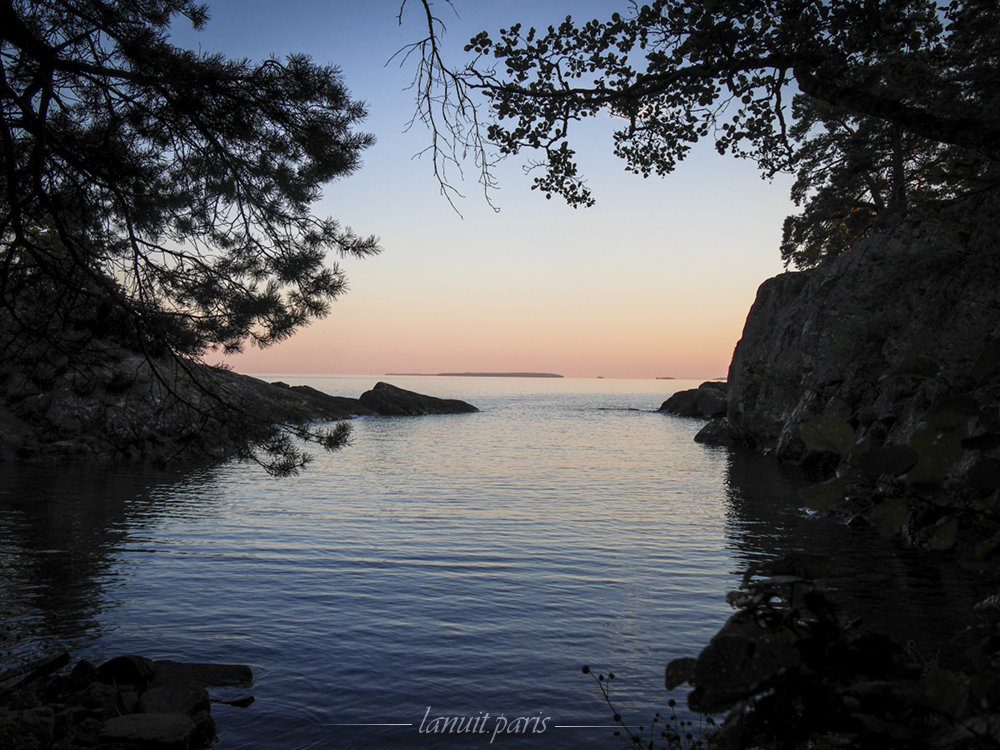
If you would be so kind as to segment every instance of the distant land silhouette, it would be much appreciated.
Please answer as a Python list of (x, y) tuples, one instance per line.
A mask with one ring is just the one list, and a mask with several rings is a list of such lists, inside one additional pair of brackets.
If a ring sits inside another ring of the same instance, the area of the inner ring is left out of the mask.
[(560, 374), (528, 372), (455, 372), (433, 373), (414, 373), (397, 372), (395, 373), (386, 373), (386, 376), (440, 376), (463, 377), (497, 377), (520, 378), (563, 378), (564, 376)]

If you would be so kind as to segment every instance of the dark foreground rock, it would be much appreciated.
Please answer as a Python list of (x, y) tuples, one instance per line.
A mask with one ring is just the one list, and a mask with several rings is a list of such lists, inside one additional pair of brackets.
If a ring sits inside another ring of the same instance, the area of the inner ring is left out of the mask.
[(1000, 685), (990, 656), (996, 653), (997, 623), (986, 617), (957, 635), (955, 653), (929, 658), (865, 626), (863, 618), (848, 617), (828, 594), (816, 573), (823, 560), (800, 553), (775, 560), (746, 574), (743, 590), (730, 592), (729, 601), (737, 610), (696, 658), (673, 660), (664, 671), (667, 690), (687, 682), (694, 687), (687, 699), (692, 710), (726, 717), (710, 738), (710, 747), (727, 749), (815, 747), (862, 748), (935, 748), (949, 750), (995, 747), (1000, 743), (1000, 728), (995, 711)]
[(728, 403), (727, 397), (728, 387), (726, 382), (709, 381), (701, 384), (698, 388), (677, 392), (663, 402), (658, 411), (679, 416), (711, 419), (726, 416)]
[[(250, 687), (253, 672), (244, 665), (210, 664), (190, 664), (168, 661), (154, 661), (135, 655), (116, 657), (97, 667), (85, 660), (78, 662), (68, 674), (56, 674), (68, 661), (68, 655), (62, 654), (0, 675), (0, 748), (64, 748), (68, 750), (87, 747), (139, 750), (194, 750), (211, 746), (217, 730), (210, 713), (210, 698), (206, 688), (223, 686)], [(226, 702), (237, 707), (251, 705), (252, 696)]]
[(437, 398), (402, 389), (384, 382), (379, 382), (370, 390), (365, 392), (360, 399), (361, 404), (371, 409), (376, 413), (383, 416), (412, 416), (436, 414), (470, 413), (479, 411), (476, 407), (461, 400)]

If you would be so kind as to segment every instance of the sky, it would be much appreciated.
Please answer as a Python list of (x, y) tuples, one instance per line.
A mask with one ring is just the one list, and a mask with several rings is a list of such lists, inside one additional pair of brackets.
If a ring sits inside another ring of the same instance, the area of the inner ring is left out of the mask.
[[(645, 179), (627, 172), (612, 152), (610, 118), (585, 124), (574, 139), (582, 170), (598, 202), (592, 209), (574, 209), (531, 190), (522, 157), (506, 161), (499, 170), (498, 213), (487, 205), (474, 178), (457, 184), (466, 197), (457, 201), (458, 214), (441, 195), (428, 158), (415, 158), (431, 141), (421, 124), (406, 129), (414, 110), (412, 67), (389, 61), (396, 51), (424, 35), (419, 1), (409, 0), (398, 24), (399, 0), (208, 0), (210, 20), (200, 33), (176, 23), (172, 39), (179, 46), (253, 59), (306, 52), (317, 63), (338, 65), (353, 98), (365, 101), (369, 114), (361, 128), (377, 138), (357, 173), (328, 185), (315, 209), (364, 235), (379, 235), (383, 252), (375, 258), (336, 260), (347, 273), (348, 291), (333, 304), (330, 315), (267, 350), (252, 348), (227, 360), (238, 371), (253, 374), (382, 374), (390, 372), (519, 371), (555, 372), (570, 377), (710, 378), (724, 376), (759, 284), (782, 271), (778, 248), (783, 218), (795, 210), (789, 198), (790, 176), (764, 182), (752, 163), (718, 155), (710, 143), (700, 144), (671, 176)], [(517, 22), (544, 28), (570, 15), (581, 21), (627, 10), (626, 0), (454, 0), (453, 7), (439, 0), (433, 6), (446, 24), (445, 54), (457, 66), (468, 60), (461, 47), (479, 30), (492, 32)]]

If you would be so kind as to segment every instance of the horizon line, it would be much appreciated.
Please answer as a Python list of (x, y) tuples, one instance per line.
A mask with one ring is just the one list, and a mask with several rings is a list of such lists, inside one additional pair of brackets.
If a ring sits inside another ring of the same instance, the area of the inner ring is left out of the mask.
[[(452, 373), (354, 372), (301, 372), (266, 370), (245, 370), (229, 367), (233, 373), (254, 377), (344, 378), (381, 377), (441, 377), (446, 376), (455, 377), (464, 376), (460, 373)], [(551, 378), (589, 380), (601, 379), (614, 380), (652, 380), (675, 381), (728, 381), (727, 376), (663, 376), (641, 375), (615, 375), (611, 376), (595, 375), (558, 375)], [(503, 373), (487, 373), (491, 376), (503, 376)], [(218, 366), (219, 363), (208, 362), (208, 366)]]

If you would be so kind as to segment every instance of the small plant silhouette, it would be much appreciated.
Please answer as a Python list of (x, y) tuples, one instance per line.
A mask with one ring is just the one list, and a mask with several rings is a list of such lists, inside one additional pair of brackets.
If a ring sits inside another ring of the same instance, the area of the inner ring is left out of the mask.
[(665, 716), (657, 711), (648, 726), (639, 726), (634, 729), (625, 723), (624, 719), (614, 705), (612, 695), (615, 674), (610, 672), (606, 675), (599, 673), (595, 674), (588, 665), (583, 665), (582, 672), (591, 676), (598, 686), (604, 700), (612, 712), (613, 720), (621, 728), (613, 732), (615, 736), (623, 738), (627, 747), (639, 750), (703, 750), (707, 747), (706, 738), (716, 723), (711, 716), (702, 715), (697, 724), (689, 719), (685, 720), (678, 716), (676, 710), (677, 702), (673, 699), (668, 700), (669, 715)]

